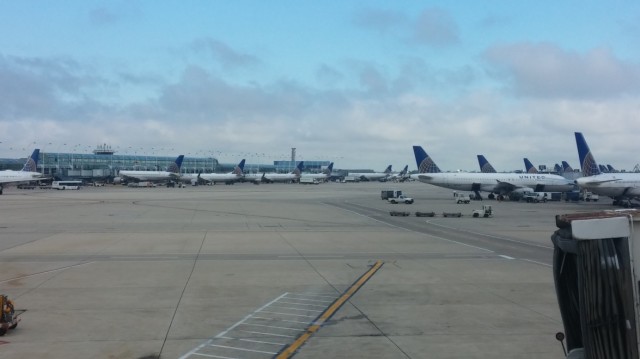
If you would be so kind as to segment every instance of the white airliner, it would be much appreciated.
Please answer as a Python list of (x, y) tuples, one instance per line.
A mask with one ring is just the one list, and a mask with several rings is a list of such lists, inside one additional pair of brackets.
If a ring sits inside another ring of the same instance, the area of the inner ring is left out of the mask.
[(581, 132), (576, 132), (575, 135), (583, 177), (576, 179), (577, 185), (582, 189), (601, 195), (613, 198), (613, 204), (628, 207), (631, 199), (638, 199), (640, 196), (640, 173), (602, 173), (599, 168)]
[(391, 174), (387, 179), (387, 180), (397, 182), (403, 182), (409, 178), (411, 177), (408, 175), (408, 165), (406, 165), (399, 173), (395, 174)]
[(37, 172), (37, 163), (39, 156), (39, 149), (35, 149), (29, 158), (28, 158), (23, 167), (21, 171), (5, 170), (0, 171), (0, 196), (3, 192), (3, 184), (16, 183), (27, 182), (42, 179), (42, 173)]
[(532, 192), (563, 192), (572, 190), (574, 186), (573, 182), (557, 175), (547, 174), (493, 173), (476, 173), (460, 172), (442, 173), (434, 162), (420, 146), (413, 146), (419, 173), (411, 176), (413, 178), (422, 182), (442, 187), (463, 191), (474, 191), (476, 196), (480, 197), (479, 191), (490, 192), (490, 199), (494, 193), (503, 196), (513, 193)]
[(300, 178), (308, 178), (317, 180), (322, 181), (327, 181), (331, 175), (333, 168), (334, 163), (332, 161), (325, 170), (321, 173), (311, 173), (301, 174)]
[(123, 180), (127, 180), (136, 182), (145, 181), (157, 182), (164, 181), (176, 180), (180, 178), (180, 168), (184, 158), (184, 155), (179, 155), (175, 161), (168, 166), (167, 171), (147, 171), (125, 170), (119, 171), (119, 178), (114, 178), (114, 182), (119, 182)]
[(214, 184), (219, 182), (230, 183), (236, 182), (242, 180), (244, 175), (244, 171), (245, 159), (242, 159), (238, 165), (234, 169), (234, 170), (228, 173), (211, 173), (189, 174), (183, 174), (181, 178), (184, 181), (188, 181), (195, 180), (209, 182)]
[(358, 178), (362, 181), (383, 181), (387, 179), (391, 174), (392, 170), (392, 165), (389, 165), (385, 170), (384, 172), (361, 173), (353, 173), (349, 172), (348, 175), (354, 177)]
[(300, 178), (303, 166), (304, 161), (301, 161), (292, 172), (286, 173), (285, 174), (281, 173), (245, 174), (245, 181), (251, 181), (257, 183), (261, 182), (265, 183), (282, 182), (295, 182)]

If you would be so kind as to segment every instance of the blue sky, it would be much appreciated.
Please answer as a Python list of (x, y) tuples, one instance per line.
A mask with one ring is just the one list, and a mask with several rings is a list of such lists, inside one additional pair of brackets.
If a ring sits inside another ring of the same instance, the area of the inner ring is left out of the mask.
[(286, 156), (296, 146), (299, 159), (334, 159), (338, 168), (371, 168), (380, 170), (390, 163), (399, 171), (406, 163), (415, 168), (411, 145), (422, 145), (443, 170), (477, 169), (476, 154), (484, 154), (497, 170), (521, 169), (523, 156), (546, 166), (565, 160), (578, 167), (573, 132), (583, 131), (598, 161), (630, 170), (638, 161), (637, 125), (640, 119), (640, 4), (632, 1), (533, 2), (497, 1), (405, 1), (394, 3), (379, 1), (320, 2), (316, 1), (62, 1), (2, 1), (0, 9), (0, 157), (25, 157), (34, 145), (45, 151), (86, 151), (103, 142), (126, 154), (134, 147), (138, 153), (200, 156), (213, 154), (223, 162), (234, 162), (245, 156), (250, 163), (269, 162)]

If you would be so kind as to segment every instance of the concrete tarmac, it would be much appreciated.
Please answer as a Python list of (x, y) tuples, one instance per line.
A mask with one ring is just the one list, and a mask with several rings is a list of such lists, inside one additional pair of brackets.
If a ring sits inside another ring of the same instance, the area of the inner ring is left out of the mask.
[[(6, 188), (0, 199), (0, 291), (16, 301), (16, 308), (27, 309), (17, 329), (0, 338), (0, 358), (270, 358), (298, 337), (313, 320), (378, 260), (385, 263), (300, 349), (295, 358), (562, 358), (562, 348), (553, 335), (562, 329), (551, 273), (552, 246), (549, 238), (555, 229), (554, 215), (611, 208), (610, 203), (574, 203), (554, 202), (534, 204), (489, 201), (455, 204), (450, 190), (419, 183), (374, 183), (349, 184), (329, 183), (318, 185), (278, 184), (246, 184), (169, 188), (86, 187), (78, 191), (24, 190)], [(390, 217), (390, 210), (462, 212), (462, 218)], [(415, 204), (390, 204), (380, 199), (380, 189), (401, 189), (416, 200)], [(493, 205), (494, 218), (471, 218), (471, 211), (485, 204)]]

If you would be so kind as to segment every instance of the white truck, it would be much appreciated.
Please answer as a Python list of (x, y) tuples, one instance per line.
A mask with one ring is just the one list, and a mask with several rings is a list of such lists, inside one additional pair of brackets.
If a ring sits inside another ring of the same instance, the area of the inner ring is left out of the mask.
[(464, 203), (465, 204), (469, 204), (471, 200), (469, 196), (465, 194), (461, 193), (457, 193), (454, 197), (454, 202), (458, 204)]
[(585, 201), (588, 202), (592, 201), (597, 202), (599, 199), (599, 195), (591, 192), (585, 191), (580, 193), (580, 199)]
[(320, 183), (317, 179), (313, 178), (305, 177), (301, 177), (299, 180), (299, 184), (316, 184), (316, 185)]
[(391, 198), (388, 198), (388, 202), (393, 204), (402, 203), (408, 204), (412, 204), (414, 203), (414, 199), (409, 197), (407, 197), (404, 195), (399, 195), (399, 196)]

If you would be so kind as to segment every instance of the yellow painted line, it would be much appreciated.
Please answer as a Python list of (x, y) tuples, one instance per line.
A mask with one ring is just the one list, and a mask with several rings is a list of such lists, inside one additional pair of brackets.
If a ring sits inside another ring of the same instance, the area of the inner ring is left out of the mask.
[(348, 300), (379, 270), (384, 262), (379, 260), (366, 272), (340, 297), (323, 312), (313, 324), (307, 328), (306, 332), (299, 337), (291, 344), (277, 355), (275, 359), (287, 359), (293, 356), (298, 349), (316, 332), (320, 329), (323, 324), (327, 320)]

